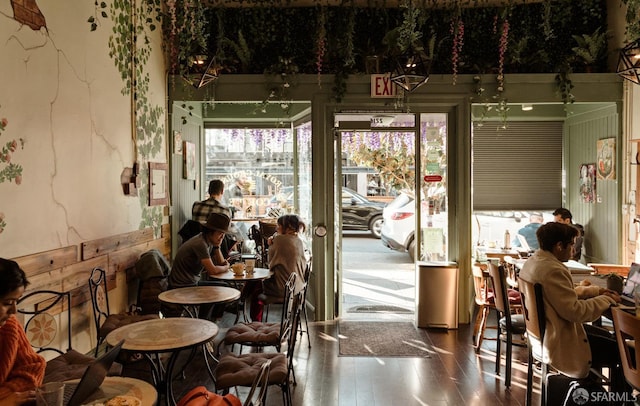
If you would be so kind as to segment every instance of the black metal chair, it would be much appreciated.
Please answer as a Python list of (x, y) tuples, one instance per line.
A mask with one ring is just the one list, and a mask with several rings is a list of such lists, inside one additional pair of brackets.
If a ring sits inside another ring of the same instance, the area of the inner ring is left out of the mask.
[[(38, 353), (53, 352), (60, 354), (47, 362), (45, 373), (44, 382), (60, 382), (68, 380), (81, 378), (89, 364), (96, 359), (72, 349), (72, 339), (71, 296), (69, 292), (60, 292), (49, 290), (39, 290), (28, 293), (19, 299), (17, 312), (25, 317), (23, 323), (26, 335), (31, 345)], [(109, 371), (109, 375), (120, 375), (122, 371), (122, 365), (114, 363)], [(63, 346), (67, 346), (63, 351)]]
[(231, 387), (243, 386), (248, 387), (252, 386), (261, 370), (262, 365), (267, 361), (271, 361), (269, 374), (267, 380), (268, 385), (277, 385), (281, 387), (283, 395), (283, 405), (292, 406), (291, 391), (291, 383), (296, 384), (294, 369), (294, 357), (297, 333), (298, 319), (301, 309), (302, 294), (298, 293), (294, 298), (291, 325), (292, 327), (289, 332), (286, 353), (266, 353), (262, 352), (237, 355), (233, 353), (227, 353), (221, 357), (214, 373), (216, 391), (228, 392)]
[(229, 328), (224, 339), (220, 343), (219, 347), (223, 345), (229, 346), (240, 345), (240, 353), (243, 346), (257, 347), (259, 348), (273, 346), (279, 352), (281, 348), (281, 345), (289, 339), (289, 333), (291, 329), (297, 329), (292, 324), (293, 315), (296, 310), (294, 307), (294, 301), (296, 281), (296, 274), (294, 273), (288, 279), (283, 297), (283, 306), (280, 322), (263, 322), (255, 321), (247, 323), (239, 323)]
[(123, 313), (115, 314), (110, 314), (108, 295), (106, 273), (104, 269), (97, 267), (92, 270), (89, 280), (89, 288), (91, 297), (94, 320), (97, 334), (97, 339), (95, 351), (97, 357), (101, 344), (110, 332), (122, 326), (144, 320), (148, 320), (160, 317), (155, 314), (140, 315)]

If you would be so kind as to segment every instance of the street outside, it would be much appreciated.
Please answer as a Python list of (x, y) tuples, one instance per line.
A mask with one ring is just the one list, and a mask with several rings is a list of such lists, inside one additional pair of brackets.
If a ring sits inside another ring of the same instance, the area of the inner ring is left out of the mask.
[(414, 264), (406, 252), (393, 251), (383, 246), (380, 240), (372, 237), (369, 232), (351, 231), (343, 231), (343, 253), (342, 258), (343, 264), (342, 319), (353, 320), (414, 320), (415, 277)]

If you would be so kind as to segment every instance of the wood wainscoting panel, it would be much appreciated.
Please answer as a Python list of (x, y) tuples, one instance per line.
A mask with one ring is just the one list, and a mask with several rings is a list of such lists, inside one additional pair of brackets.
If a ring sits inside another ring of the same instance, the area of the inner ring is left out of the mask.
[[(45, 273), (79, 262), (78, 253), (78, 245), (74, 246), (69, 246), (38, 253), (15, 258), (12, 259), (16, 261), (25, 272), (30, 281), (34, 275)], [(30, 286), (30, 291), (34, 288)]]
[(145, 242), (154, 240), (154, 236), (153, 229), (149, 228), (107, 237), (89, 241), (82, 243), (82, 251), (81, 255), (82, 260), (86, 260), (92, 258), (139, 244)]

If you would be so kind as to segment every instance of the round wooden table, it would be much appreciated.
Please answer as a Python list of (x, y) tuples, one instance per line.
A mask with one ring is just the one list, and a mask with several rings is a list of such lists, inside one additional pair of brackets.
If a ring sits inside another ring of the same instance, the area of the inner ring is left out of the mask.
[(238, 300), (241, 294), (238, 289), (230, 287), (218, 286), (193, 286), (168, 290), (163, 292), (158, 295), (158, 299), (163, 302), (172, 304), (181, 305), (189, 315), (191, 317), (198, 318), (199, 307), (204, 304), (220, 304), (232, 302)]
[(269, 278), (273, 273), (272, 271), (266, 268), (261, 268), (255, 267), (253, 273), (247, 273), (246, 271), (241, 275), (237, 275), (231, 271), (228, 271), (224, 273), (214, 275), (210, 275), (211, 278), (216, 279), (223, 280), (232, 283), (234, 282), (239, 283), (250, 281), (254, 281), (263, 280)]
[[(109, 333), (105, 339), (107, 345), (114, 346), (124, 339), (122, 349), (143, 353), (146, 359), (150, 362), (154, 384), (159, 393), (164, 393), (167, 405), (175, 405), (172, 383), (173, 379), (173, 372), (179, 353), (185, 349), (195, 349), (199, 346), (203, 346), (214, 338), (218, 333), (219, 329), (216, 324), (208, 320), (193, 318), (165, 318), (142, 321), (123, 326)], [(159, 353), (171, 353), (166, 370), (166, 372), (162, 363)], [(209, 352), (203, 349), (206, 365), (213, 380), (213, 374), (208, 361)]]
[[(221, 280), (230, 284), (233, 288), (242, 290), (244, 283), (251, 281), (260, 281), (269, 278), (273, 273), (270, 269), (255, 267), (252, 273), (248, 273), (245, 271), (242, 275), (237, 275), (231, 271), (215, 275), (211, 275), (211, 278)], [(243, 297), (238, 303), (238, 307), (237, 316), (235, 322), (238, 322), (240, 315), (240, 311), (242, 311), (244, 321), (249, 323), (249, 319), (247, 316), (247, 310), (245, 307), (245, 302)]]
[[(135, 378), (115, 376), (107, 376), (99, 389), (86, 399), (83, 404), (89, 406), (100, 404), (104, 404), (109, 400), (117, 396), (131, 396), (141, 400), (141, 406), (155, 406), (157, 402), (158, 394), (154, 386), (144, 381)], [(78, 383), (79, 379), (65, 381), (65, 383)]]

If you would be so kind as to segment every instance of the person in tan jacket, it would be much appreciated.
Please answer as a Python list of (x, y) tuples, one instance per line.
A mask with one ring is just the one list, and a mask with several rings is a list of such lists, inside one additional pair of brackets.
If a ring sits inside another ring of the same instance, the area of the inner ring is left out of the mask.
[(620, 302), (620, 297), (616, 292), (595, 286), (579, 286), (574, 288), (570, 272), (563, 262), (569, 260), (572, 254), (574, 242), (579, 232), (576, 228), (566, 224), (551, 222), (543, 225), (537, 230), (536, 234), (540, 247), (523, 265), (519, 278), (532, 284), (540, 283), (543, 288), (546, 329), (543, 345), (543, 350), (551, 365), (560, 372), (572, 378), (586, 378), (591, 367), (619, 367), (620, 359), (615, 338), (598, 327), (582, 324), (596, 320), (613, 305)]

